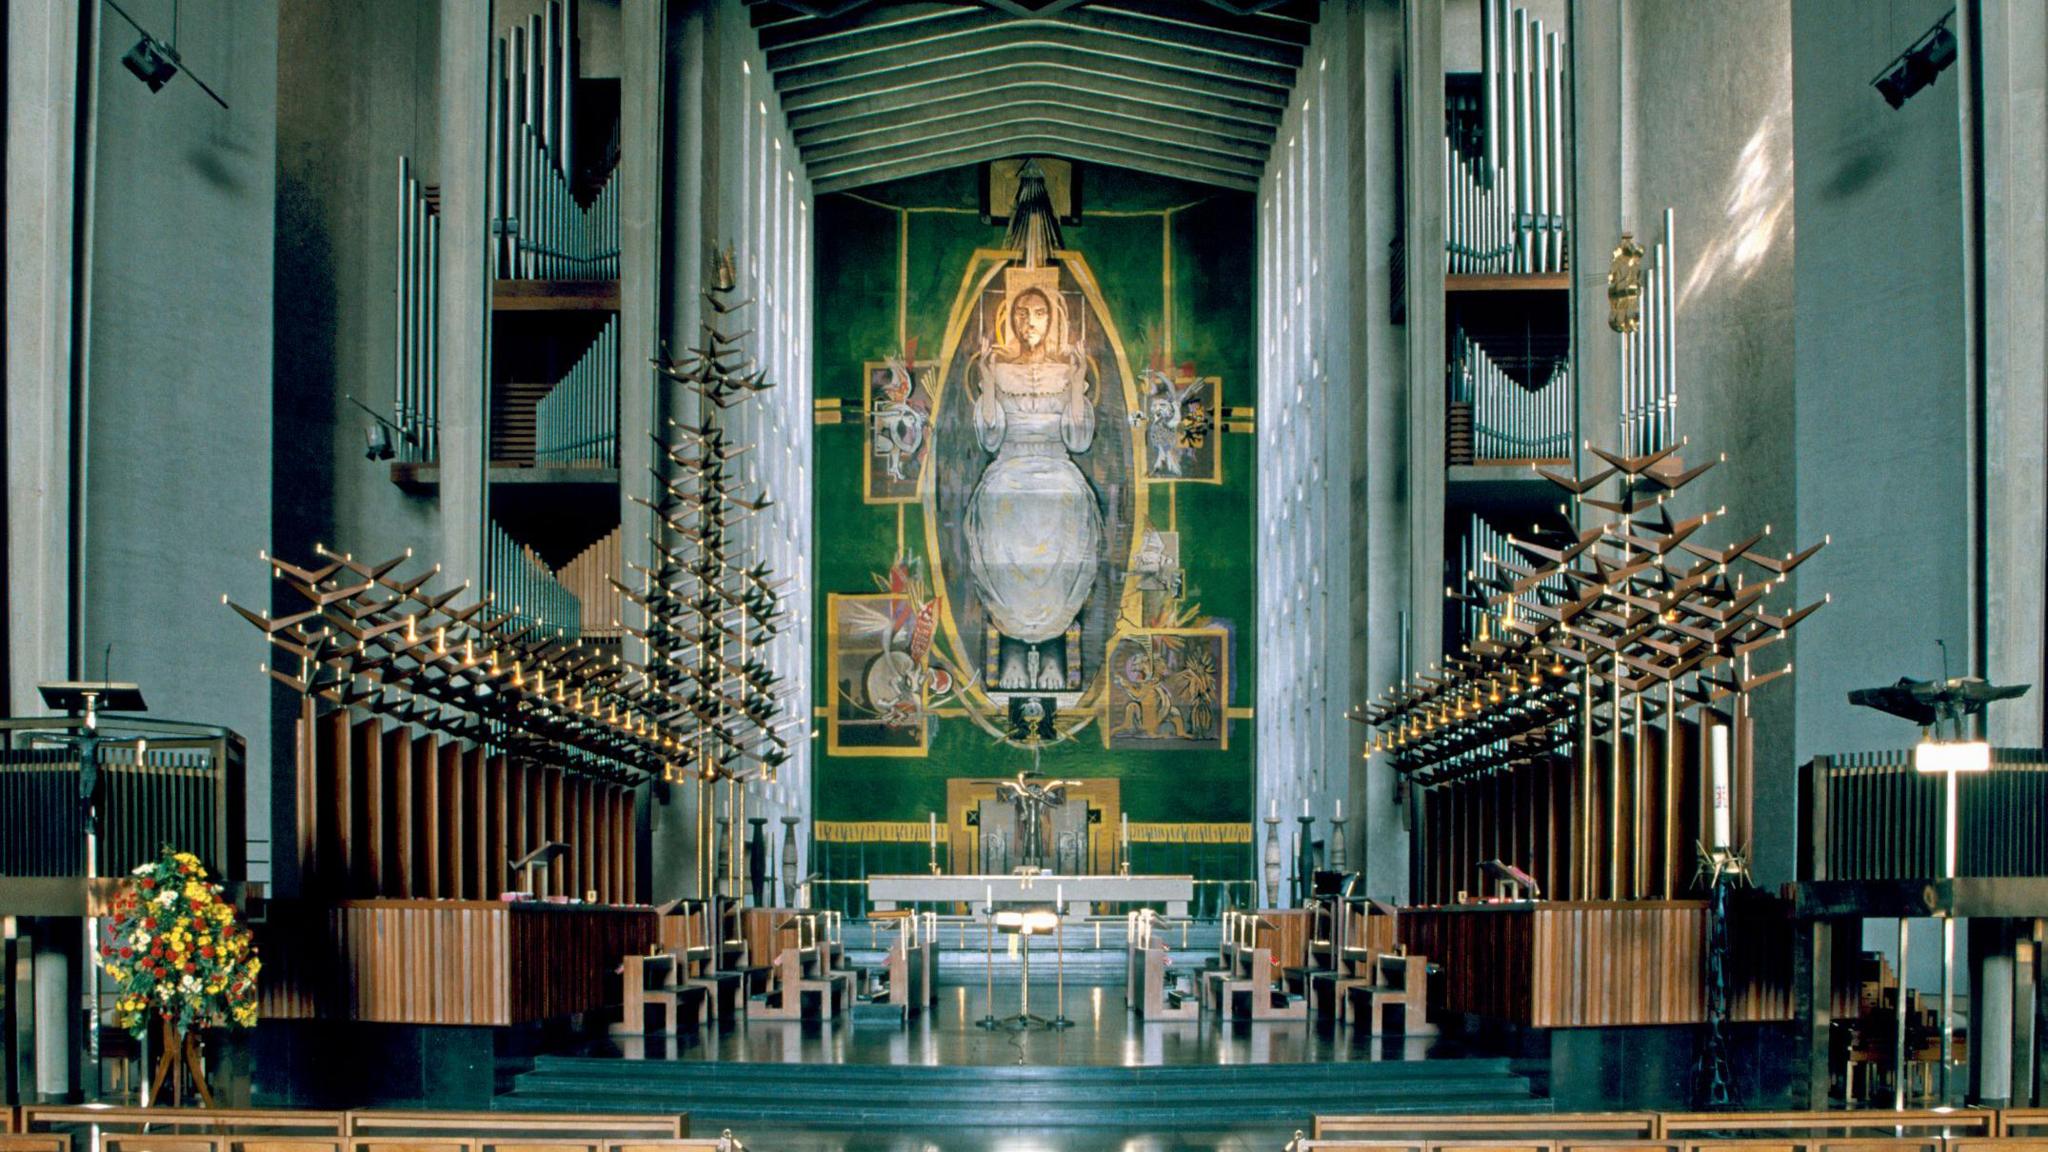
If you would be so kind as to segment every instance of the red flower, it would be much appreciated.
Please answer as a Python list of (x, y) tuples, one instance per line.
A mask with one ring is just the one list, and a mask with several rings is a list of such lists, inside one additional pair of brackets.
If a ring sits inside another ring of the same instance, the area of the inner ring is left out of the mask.
[(139, 887), (146, 891), (153, 889), (155, 885), (153, 880), (145, 877), (139, 883)]
[(214, 955), (214, 949), (208, 945), (200, 949), (200, 956), (211, 959)]
[(183, 971), (188, 974), (196, 972), (196, 967), (193, 963), (187, 962), (183, 967)]
[(145, 918), (142, 922), (142, 928), (146, 931), (153, 931), (155, 928), (155, 920), (152, 918)]
[(133, 952), (132, 947), (124, 946), (119, 949), (120, 956), (124, 959), (132, 958)]

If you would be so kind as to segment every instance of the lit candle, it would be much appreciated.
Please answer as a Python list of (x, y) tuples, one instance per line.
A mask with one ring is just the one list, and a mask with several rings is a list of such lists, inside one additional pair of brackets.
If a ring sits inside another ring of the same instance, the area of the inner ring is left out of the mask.
[(1302, 817), (1306, 818), (1310, 817), (1310, 802), (1308, 797), (1304, 796), (1302, 800)]
[(1269, 813), (1269, 820), (1278, 821), (1277, 808), (1277, 798), (1273, 798)]
[(985, 908), (992, 911), (993, 901), (993, 890), (992, 883), (986, 886), (985, 903)]
[(938, 843), (938, 831), (936, 821), (936, 813), (929, 813), (929, 834), (931, 846), (936, 847)]
[(1342, 804), (1341, 797), (1335, 801), (1335, 820), (1342, 820)]
[(1120, 838), (1123, 844), (1127, 847), (1130, 839), (1128, 815), (1127, 812), (1120, 815)]
[(1057, 912), (1063, 915), (1066, 907), (1063, 892), (1063, 883), (1056, 883), (1056, 898), (1055, 903)]
[(1729, 733), (1725, 726), (1715, 725), (1709, 727), (1712, 799), (1712, 841), (1710, 847), (1717, 850), (1725, 850), (1730, 847), (1732, 815), (1732, 799), (1730, 793), (1729, 758)]

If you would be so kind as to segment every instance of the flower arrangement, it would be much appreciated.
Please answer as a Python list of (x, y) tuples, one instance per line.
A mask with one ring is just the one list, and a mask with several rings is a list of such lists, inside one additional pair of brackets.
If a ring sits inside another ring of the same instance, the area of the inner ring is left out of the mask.
[(238, 923), (234, 906), (222, 898), (220, 886), (211, 881), (195, 855), (165, 849), (157, 860), (138, 866), (120, 885), (98, 961), (119, 990), (116, 1011), (118, 1024), (140, 1038), (155, 1017), (179, 1037), (199, 1028), (228, 1026), (253, 1027), (257, 1017), (256, 978), (262, 968), (247, 927)]

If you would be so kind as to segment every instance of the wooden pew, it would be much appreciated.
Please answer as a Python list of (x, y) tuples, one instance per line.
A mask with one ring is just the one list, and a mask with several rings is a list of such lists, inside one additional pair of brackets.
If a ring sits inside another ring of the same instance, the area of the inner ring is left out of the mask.
[(873, 996), (872, 1003), (899, 1006), (907, 1016), (921, 1011), (937, 999), (932, 980), (932, 950), (936, 916), (905, 909), (876, 911), (870, 914), (871, 932), (893, 928), (898, 935), (885, 953), (882, 987)]
[(853, 974), (833, 969), (831, 943), (818, 937), (819, 916), (801, 912), (777, 925), (781, 948), (773, 964), (772, 984), (765, 998), (749, 1010), (751, 1016), (763, 1019), (802, 1019), (804, 994), (814, 992), (819, 994), (820, 1019), (832, 1019), (852, 1000)]
[(26, 1134), (13, 1132), (11, 1126), (0, 1132), (0, 1152), (70, 1152), (71, 1146), (70, 1135), (61, 1133), (41, 1134)]
[(1796, 1152), (1910, 1152), (1914, 1148), (1940, 1148), (1945, 1141), (1957, 1138), (1989, 1138), (1995, 1135), (2001, 1118), (1989, 1110), (1934, 1111), (1930, 1110), (1891, 1111), (1873, 1109), (1833, 1111), (1670, 1113), (1660, 1115), (1661, 1137), (1687, 1145), (1710, 1140), (1794, 1148)]
[(1354, 997), (1362, 998), (1370, 1035), (1379, 1036), (1385, 1033), (1385, 1011), (1390, 1005), (1404, 1008), (1403, 1029), (1407, 1035), (1428, 1035), (1437, 1032), (1436, 1026), (1427, 1022), (1429, 960), (1424, 956), (1383, 953), (1376, 956), (1372, 964), (1378, 975), (1373, 983), (1340, 982), (1337, 1016), (1339, 1022), (1344, 1022)]
[(1180, 994), (1169, 995), (1167, 989), (1170, 956), (1168, 944), (1155, 930), (1158, 924), (1158, 917), (1151, 909), (1129, 913), (1127, 924), (1126, 1005), (1144, 1020), (1182, 1020), (1199, 1018), (1200, 1000)]
[(88, 1131), (96, 1127), (103, 1134), (141, 1134), (146, 1132), (306, 1142), (332, 1148), (346, 1133), (347, 1113), (325, 1110), (95, 1106), (64, 1106), (31, 1106), (23, 1108), (18, 1121), (23, 1132), (38, 1135)]
[(1270, 939), (1279, 927), (1261, 916), (1226, 913), (1225, 941), (1221, 966), (1204, 972), (1203, 999), (1222, 1019), (1234, 1019), (1236, 994), (1245, 993), (1250, 1005), (1249, 1019), (1254, 1021), (1306, 1019), (1307, 1001), (1287, 998), (1280, 964), (1276, 963)]
[(687, 1113), (623, 1113), (422, 1111), (391, 1109), (367, 1109), (348, 1112), (345, 1136), (352, 1141), (385, 1141), (393, 1143), (442, 1139), (508, 1146), (519, 1144), (603, 1145), (615, 1142), (657, 1142), (678, 1140), (690, 1135)]
[(1391, 1113), (1315, 1115), (1312, 1128), (1313, 1138), (1401, 1144), (1409, 1140), (1457, 1140), (1467, 1142), (1505, 1141), (1515, 1143), (1558, 1141), (1575, 1144), (1591, 1141), (1656, 1142), (1663, 1138), (1658, 1114), (1645, 1112), (1618, 1112), (1610, 1113), (1560, 1113), (1527, 1115), (1465, 1114), (1407, 1114)]
[(2048, 1108), (2008, 1108), (2000, 1111), (1997, 1136), (2005, 1138), (2036, 1137), (2048, 1137)]
[(622, 1019), (610, 1029), (614, 1035), (648, 1035), (647, 1017), (650, 1009), (659, 1016), (659, 1025), (653, 1033), (670, 1034), (678, 1032), (683, 1021), (687, 1019), (693, 1029), (708, 1018), (709, 989), (701, 984), (689, 984), (678, 979), (679, 961), (675, 954), (662, 953), (651, 955), (627, 954), (622, 963)]

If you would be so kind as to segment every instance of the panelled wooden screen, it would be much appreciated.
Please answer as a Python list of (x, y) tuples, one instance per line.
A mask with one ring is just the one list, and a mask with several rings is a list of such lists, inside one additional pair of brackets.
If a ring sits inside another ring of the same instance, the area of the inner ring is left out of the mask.
[(550, 867), (535, 872), (536, 895), (587, 896), (609, 904), (635, 903), (636, 789), (489, 751), (480, 746), (337, 709), (316, 715), (310, 702), (301, 717), (298, 839), (306, 894), (334, 898), (435, 898), (489, 900), (524, 884), (509, 864), (550, 840), (569, 847)]

